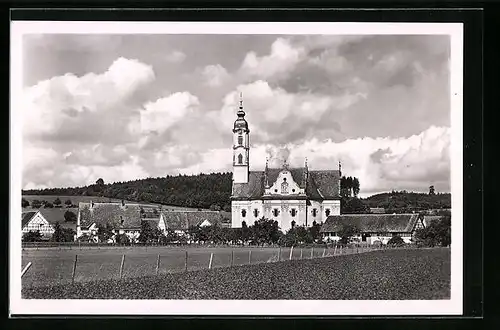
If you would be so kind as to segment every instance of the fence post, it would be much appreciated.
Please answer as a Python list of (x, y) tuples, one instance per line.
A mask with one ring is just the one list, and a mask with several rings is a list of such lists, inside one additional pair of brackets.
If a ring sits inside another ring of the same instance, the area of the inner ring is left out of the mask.
[(160, 254), (158, 254), (156, 269), (156, 275), (158, 275), (160, 263)]
[(250, 249), (249, 254), (249, 264), (251, 264), (251, 252), (252, 252)]
[(185, 254), (185, 270), (187, 273), (188, 267), (188, 252), (186, 249)]
[(335, 244), (334, 251), (333, 255), (335, 256), (336, 254), (337, 244)]
[(212, 266), (213, 256), (213, 251), (210, 256), (209, 267), (210, 270)]
[(292, 260), (293, 248), (293, 246), (292, 246), (290, 251), (289, 260)]
[(322, 257), (325, 257), (326, 249), (325, 247), (323, 251)]
[(303, 256), (303, 248), (301, 248), (300, 253), (300, 260), (302, 260)]
[(233, 267), (234, 261), (234, 250), (232, 250), (231, 253), (231, 262), (230, 267)]
[(120, 267), (120, 275), (119, 273), (120, 279), (122, 279), (123, 269), (125, 256), (123, 253)]
[(279, 249), (278, 257), (278, 261), (281, 261), (281, 246)]
[(29, 262), (24, 268), (21, 273), (21, 277), (24, 275), (31, 266), (32, 264), (32, 262)]
[(78, 255), (75, 255), (75, 257), (72, 273), (72, 285), (74, 282), (75, 275), (76, 273), (76, 269), (77, 265)]

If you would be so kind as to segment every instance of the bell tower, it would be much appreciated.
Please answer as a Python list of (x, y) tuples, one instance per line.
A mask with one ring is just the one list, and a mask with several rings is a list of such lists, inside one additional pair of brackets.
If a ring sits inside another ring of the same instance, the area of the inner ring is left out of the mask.
[(242, 94), (240, 94), (239, 108), (237, 112), (237, 118), (234, 124), (233, 133), (233, 183), (248, 183), (249, 171), (249, 133), (248, 124), (244, 117), (245, 117), (245, 113), (243, 110)]

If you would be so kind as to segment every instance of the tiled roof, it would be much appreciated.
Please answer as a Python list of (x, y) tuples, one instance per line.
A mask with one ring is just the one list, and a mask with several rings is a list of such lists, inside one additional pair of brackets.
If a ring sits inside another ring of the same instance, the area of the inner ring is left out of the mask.
[[(313, 199), (335, 199), (339, 198), (340, 171), (336, 170), (323, 170), (321, 171), (309, 171), (306, 189), (307, 197)], [(249, 171), (249, 183), (233, 183), (232, 197), (235, 199), (260, 199), (264, 194), (265, 189), (264, 185), (265, 171)], [(303, 188), (302, 184), (305, 168), (291, 168), (289, 170), (295, 182)], [(276, 180), (279, 174), (282, 169), (274, 168), (269, 168), (267, 173), (269, 185), (272, 185)]]
[(156, 217), (158, 218), (143, 218), (142, 221), (146, 221), (149, 222), (151, 228), (157, 228), (159, 224), (160, 218)]
[(203, 221), (208, 220), (212, 225), (216, 224), (220, 225), (222, 222), (222, 215), (217, 211), (163, 211), (162, 214), (167, 229), (178, 230), (187, 230), (190, 226), (194, 226), (201, 225)]
[(39, 211), (29, 211), (27, 212), (22, 212), (21, 220), (22, 224), (22, 228), (24, 228), (29, 222), (36, 214)]
[(362, 232), (403, 232), (410, 233), (413, 229), (419, 217), (419, 214), (353, 214), (351, 215), (341, 215), (329, 216), (326, 221), (322, 226), (320, 232), (339, 232), (344, 225), (354, 225)]
[(141, 223), (140, 208), (140, 204), (126, 204), (123, 206), (119, 203), (93, 203), (93, 207), (90, 203), (84, 203), (79, 203), (80, 220), (80, 224), (82, 228), (88, 227), (93, 223), (104, 225), (108, 223), (114, 227), (112, 228), (140, 228)]

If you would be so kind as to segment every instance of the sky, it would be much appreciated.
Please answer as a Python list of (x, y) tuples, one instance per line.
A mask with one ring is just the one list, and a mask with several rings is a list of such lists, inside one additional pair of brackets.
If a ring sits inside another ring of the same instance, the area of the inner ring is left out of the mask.
[(232, 130), (241, 92), (250, 132), (250, 170), (263, 170), (267, 156), (271, 166), (280, 166), (285, 158), (291, 166), (303, 166), (307, 156), (309, 169), (337, 169), (340, 160), (343, 175), (359, 177), (362, 197), (382, 191), (401, 190), (427, 192), (431, 184), (440, 192), (450, 192), (450, 40), (448, 36), (432, 35), (192, 35), (118, 35), (32, 34), (23, 36), (23, 151), (22, 189), (81, 186), (95, 183), (99, 177), (107, 183), (170, 175), (232, 171)]

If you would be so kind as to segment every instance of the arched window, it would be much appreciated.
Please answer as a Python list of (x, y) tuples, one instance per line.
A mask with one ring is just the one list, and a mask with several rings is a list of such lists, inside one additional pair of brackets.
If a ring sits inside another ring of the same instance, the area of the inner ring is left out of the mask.
[(254, 212), (254, 217), (257, 218), (259, 213), (259, 210), (258, 209), (254, 209), (253, 214)]
[(243, 158), (242, 154), (239, 154), (238, 157), (238, 163), (241, 164), (243, 163)]
[(276, 207), (274, 210), (273, 208), (273, 216), (276, 217), (279, 215), (279, 211)]
[(296, 209), (294, 208), (292, 208), (291, 211), (291, 216), (294, 217), (295, 217), (296, 213)]
[(293, 220), (291, 223), (291, 227), (294, 228), (296, 224), (297, 223)]
[(244, 209), (241, 211), (242, 217), (246, 217), (246, 210)]
[(283, 194), (287, 194), (288, 192), (288, 183), (286, 181), (286, 177), (285, 179), (284, 177), (283, 182), (281, 185), (281, 193)]
[(326, 209), (325, 211), (325, 215), (328, 217), (330, 214), (330, 209)]
[(239, 146), (243, 145), (243, 137), (244, 136), (240, 135), (238, 137), (238, 145), (241, 145)]
[(312, 211), (313, 218), (314, 217), (318, 216), (317, 215), (317, 210), (315, 207)]

